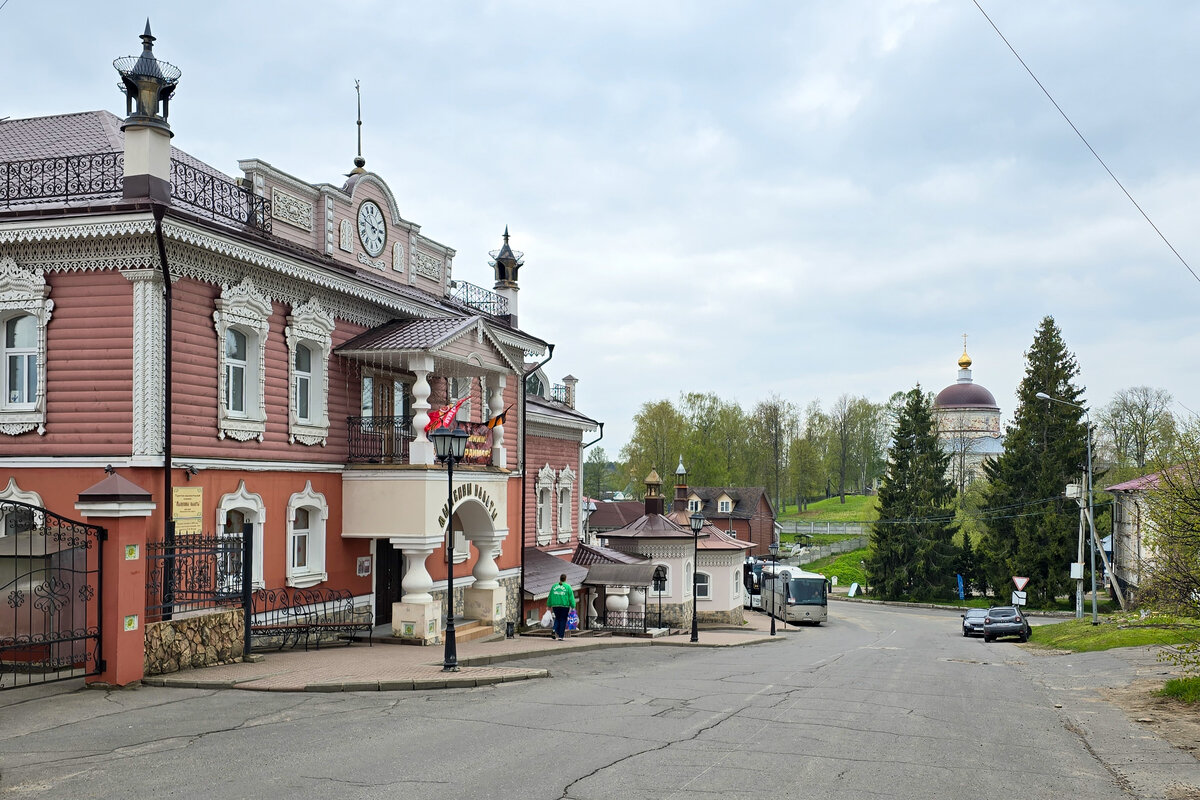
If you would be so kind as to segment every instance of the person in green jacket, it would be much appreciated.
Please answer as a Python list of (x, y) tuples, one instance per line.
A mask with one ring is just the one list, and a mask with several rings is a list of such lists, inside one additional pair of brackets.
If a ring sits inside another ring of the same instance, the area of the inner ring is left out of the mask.
[(576, 600), (572, 587), (566, 581), (566, 573), (560, 575), (559, 582), (553, 585), (548, 596), (547, 604), (554, 617), (554, 634), (556, 639), (561, 641), (565, 639), (567, 620), (570, 609), (575, 608)]

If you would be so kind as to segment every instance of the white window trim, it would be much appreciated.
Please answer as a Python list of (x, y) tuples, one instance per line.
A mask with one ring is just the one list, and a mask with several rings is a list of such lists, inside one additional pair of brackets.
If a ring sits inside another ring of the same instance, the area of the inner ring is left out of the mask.
[[(315, 491), (308, 480), (304, 489), (290, 497), (287, 510), (287, 544), (285, 552), (286, 578), (286, 586), (298, 588), (307, 588), (327, 580), (326, 561), (326, 530), (329, 513), (328, 504), (324, 495)], [(292, 565), (293, 530), (295, 514), (300, 507), (309, 510), (309, 520), (307, 558), (308, 563), (304, 569), (294, 569)]]
[[(223, 286), (221, 297), (217, 299), (213, 318), (217, 334), (218, 354), (217, 396), (218, 400), (218, 439), (229, 437), (239, 441), (264, 440), (266, 425), (265, 380), (266, 373), (265, 362), (266, 344), (272, 307), (270, 298), (256, 289), (251, 279), (246, 278), (237, 287)], [(231, 327), (247, 335), (247, 374), (245, 384), (245, 414), (231, 414), (225, 402), (227, 374), (225, 350), (227, 332)]]
[[(569, 466), (558, 473), (556, 497), (557, 503), (556, 507), (558, 516), (558, 542), (563, 543), (570, 541), (572, 529), (572, 503), (573, 487), (576, 476)], [(563, 510), (566, 512), (564, 520)], [(563, 493), (566, 495), (564, 500)]]
[(698, 499), (692, 498), (688, 500), (688, 511), (691, 513), (697, 512), (701, 510), (701, 501)]
[(694, 568), (690, 561), (685, 561), (683, 571), (684, 583), (682, 587), (682, 596), (689, 599), (692, 595), (693, 584), (692, 573)]
[(729, 514), (732, 510), (732, 504), (730, 500), (726, 499), (723, 499), (718, 502), (718, 514)]
[[(10, 477), (8, 484), (0, 493), (0, 501), (12, 501), (40, 507), (44, 507), (41, 496), (36, 492), (21, 490), (14, 477)], [(40, 511), (34, 511), (34, 526), (36, 530), (44, 527), (44, 513)], [(6, 525), (5, 514), (0, 514), (0, 538), (6, 537)]]
[(261, 496), (248, 491), (243, 479), (235, 492), (223, 495), (217, 506), (217, 517), (215, 529), (219, 537), (225, 534), (225, 520), (229, 511), (236, 510), (241, 511), (253, 527), (252, 566), (252, 588), (264, 588), (263, 555), (263, 536), (266, 508)]
[[(652, 566), (656, 569), (661, 566), (665, 571), (666, 578), (664, 588), (662, 593), (663, 597), (670, 598), (672, 595), (672, 570), (670, 564), (663, 562), (654, 562)], [(653, 581), (647, 591), (648, 603), (650, 598), (657, 599), (659, 593), (653, 589)]]
[[(326, 446), (330, 426), (328, 414), (329, 376), (328, 364), (332, 349), (332, 333), (335, 327), (333, 316), (324, 310), (314, 296), (308, 302), (293, 308), (284, 331), (289, 355), (289, 443)], [(301, 344), (308, 346), (311, 352), (311, 367), (309, 421), (301, 421), (297, 414), (295, 359), (296, 347)]]
[(0, 404), (0, 434), (17, 435), (34, 430), (40, 435), (45, 435), (46, 407), (46, 330), (55, 304), (49, 299), (50, 287), (46, 284), (44, 272), (21, 268), (10, 256), (0, 257), (0, 323), (18, 315), (27, 314), (33, 316), (36, 322), (37, 374), (36, 396), (33, 402), (9, 408)]
[(706, 579), (702, 586), (704, 587), (702, 591), (697, 591), (697, 600), (712, 600), (712, 582), (713, 578), (711, 573), (697, 570), (696, 574), (697, 582), (701, 576)]
[(551, 543), (553, 502), (556, 473), (547, 463), (539, 470), (535, 486), (535, 501), (538, 513), (535, 519), (535, 526), (537, 521), (543, 523), (536, 529), (536, 540), (538, 545), (543, 546)]

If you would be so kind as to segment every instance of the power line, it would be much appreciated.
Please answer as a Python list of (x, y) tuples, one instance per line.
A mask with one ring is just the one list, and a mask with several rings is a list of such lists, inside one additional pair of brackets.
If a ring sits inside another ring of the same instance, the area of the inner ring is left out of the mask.
[(1012, 45), (976, 0), (972, 1), (984, 17), (1060, 114), (1091, 153), (1164, 243), (1199, 283), (1200, 277), (1171, 243), (1129, 192), (1091, 145), (1018, 53)]

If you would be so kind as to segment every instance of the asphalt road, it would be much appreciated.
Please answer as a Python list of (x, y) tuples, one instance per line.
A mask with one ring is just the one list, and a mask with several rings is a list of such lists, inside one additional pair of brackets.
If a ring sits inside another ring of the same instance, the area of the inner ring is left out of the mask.
[(1152, 735), (1096, 695), (1103, 685), (1120, 686), (1157, 668), (1144, 651), (1075, 655), (1036, 655), (1013, 644), (962, 638), (956, 613), (835, 602), (825, 627), (789, 630), (769, 644), (730, 649), (628, 648), (549, 656), (535, 662), (550, 668), (555, 678), (471, 689), (391, 693), (293, 694), (153, 688), (119, 691), (36, 689), (0, 693), (0, 798), (406, 798), (596, 799), (785, 796), (823, 798), (1181, 798), (1200, 785), (1200, 763)]

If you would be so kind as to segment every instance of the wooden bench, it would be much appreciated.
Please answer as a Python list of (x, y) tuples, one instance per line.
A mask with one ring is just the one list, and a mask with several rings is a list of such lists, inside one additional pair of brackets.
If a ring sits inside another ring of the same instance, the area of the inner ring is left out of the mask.
[(251, 635), (265, 641), (262, 646), (295, 647), (303, 641), (305, 651), (314, 638), (318, 650), (322, 640), (343, 639), (347, 645), (361, 634), (366, 634), (368, 645), (372, 645), (373, 617), (370, 607), (356, 607), (352, 592), (343, 589), (309, 588), (305, 589), (260, 589), (253, 592)]

